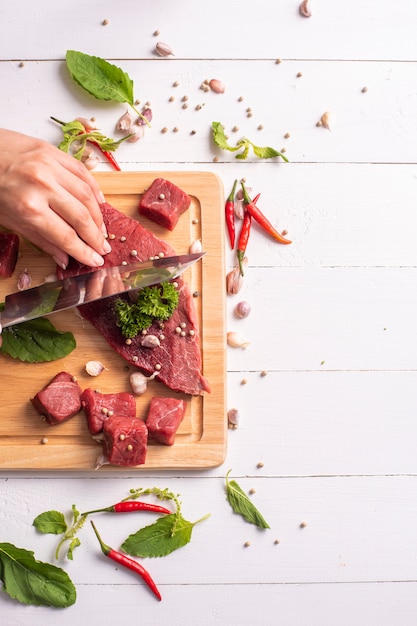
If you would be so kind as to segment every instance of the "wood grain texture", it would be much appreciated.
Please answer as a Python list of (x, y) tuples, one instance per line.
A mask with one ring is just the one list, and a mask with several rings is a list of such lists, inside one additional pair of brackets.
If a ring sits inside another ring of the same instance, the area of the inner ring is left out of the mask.
[[(187, 410), (173, 446), (149, 445), (146, 463), (146, 468), (202, 468), (220, 464), (224, 459), (226, 448), (226, 419), (224, 338), (225, 318), (223, 235), (223, 189), (220, 180), (213, 174), (207, 172), (189, 173), (156, 172), (98, 173), (97, 178), (108, 202), (127, 215), (139, 219), (137, 208), (141, 193), (158, 177), (162, 176), (182, 188), (192, 199), (191, 205), (172, 233), (141, 217), (142, 223), (159, 237), (166, 240), (179, 253), (187, 253), (192, 240), (201, 239), (206, 254), (202, 262), (188, 270), (184, 276), (192, 292), (200, 294), (193, 300), (200, 326), (200, 343), (203, 373), (209, 381), (212, 391), (202, 397), (182, 394), (187, 403)], [(99, 388), (102, 393), (130, 391), (129, 374), (134, 369), (112, 350), (103, 337), (72, 309), (55, 314), (50, 319), (58, 329), (73, 332), (77, 342), (77, 348), (64, 359), (44, 364), (27, 364), (3, 355), (2, 360), (4, 367), (2, 401), (7, 417), (0, 425), (0, 467), (4, 469), (76, 469), (93, 470), (102, 447), (89, 435), (83, 411), (70, 420), (58, 426), (48, 426), (28, 401), (60, 371), (67, 371), (76, 377), (81, 387)], [(30, 272), (34, 286), (41, 283), (44, 277), (54, 269), (49, 257), (40, 255), (23, 243), (15, 275), (1, 283), (1, 297), (16, 290), (16, 276), (25, 266)], [(138, 417), (145, 419), (152, 395), (173, 395), (172, 391), (154, 380), (149, 384), (147, 392), (136, 399)], [(100, 360), (106, 368), (98, 378), (91, 378), (85, 371), (85, 364), (91, 360)], [(49, 441), (46, 445), (40, 445), (44, 437)]]

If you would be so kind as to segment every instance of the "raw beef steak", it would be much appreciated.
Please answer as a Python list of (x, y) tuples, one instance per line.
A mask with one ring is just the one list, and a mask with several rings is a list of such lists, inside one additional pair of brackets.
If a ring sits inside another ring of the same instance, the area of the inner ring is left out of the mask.
[(93, 435), (99, 434), (102, 430), (104, 421), (113, 415), (132, 417), (136, 417), (136, 402), (134, 396), (126, 392), (104, 394), (87, 387), (83, 392), (81, 398), (82, 405), (86, 415), (89, 432)]
[(60, 372), (40, 391), (30, 400), (38, 413), (45, 416), (48, 423), (52, 425), (62, 423), (77, 414), (82, 408), (81, 401), (82, 389), (72, 375), (66, 372)]
[[(208, 383), (201, 372), (201, 360), (198, 325), (193, 299), (189, 289), (182, 279), (178, 277), (179, 304), (172, 317), (161, 326), (158, 322), (154, 322), (147, 332), (160, 338), (160, 346), (150, 349), (141, 345), (144, 336), (139, 335), (127, 343), (116, 323), (117, 319), (114, 307), (115, 300), (121, 296), (111, 296), (102, 300), (79, 306), (80, 314), (92, 324), (105, 338), (111, 347), (131, 364), (151, 374), (158, 370), (157, 379), (176, 391), (180, 391), (193, 395), (200, 395), (211, 390)], [(105, 202), (101, 207), (105, 223), (111, 239), (112, 250), (105, 258), (105, 266), (114, 266), (123, 262), (142, 261), (162, 253), (166, 256), (175, 254), (173, 249), (146, 229), (137, 221), (124, 215)], [(58, 278), (84, 273), (92, 269), (71, 259), (68, 269), (64, 271), (57, 267)], [(133, 250), (137, 253), (134, 257), (129, 252)]]
[(103, 446), (103, 452), (106, 459), (110, 464), (122, 466), (135, 466), (144, 464), (146, 459), (148, 432), (145, 422), (139, 418), (132, 418), (114, 415), (108, 418), (103, 425), (103, 433), (104, 437)]
[(19, 239), (18, 235), (11, 233), (0, 232), (0, 277), (5, 277), (3, 278), (11, 277), (14, 271), (17, 262), (19, 246)]
[(139, 213), (171, 231), (175, 228), (179, 218), (189, 207), (192, 199), (181, 189), (169, 181), (162, 178), (157, 178), (145, 192), (140, 201), (138, 209)]
[(146, 420), (146, 424), (148, 429), (149, 437), (158, 442), (167, 445), (173, 445), (175, 440), (176, 433), (184, 417), (186, 409), (186, 402), (181, 399), (161, 397), (153, 397), (151, 400), (148, 415)]

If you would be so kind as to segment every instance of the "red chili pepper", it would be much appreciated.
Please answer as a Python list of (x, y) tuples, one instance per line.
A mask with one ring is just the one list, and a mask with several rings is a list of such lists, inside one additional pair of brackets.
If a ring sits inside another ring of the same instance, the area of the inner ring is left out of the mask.
[(245, 212), (237, 246), (237, 259), (238, 259), (241, 276), (244, 276), (243, 265), (242, 265), (245, 254), (250, 233), (252, 217), (248, 211)]
[(117, 563), (138, 574), (143, 579), (159, 600), (163, 599), (155, 583), (148, 572), (140, 563), (117, 551), (105, 544), (102, 540), (92, 520), (90, 521), (99, 542), (103, 554)]
[(226, 201), (225, 206), (225, 219), (229, 237), (231, 248), (232, 249), (234, 248), (235, 238), (234, 200), (237, 183), (237, 178), (234, 182), (232, 190)]
[(251, 201), (249, 197), (247, 191), (243, 182), (241, 182), (244, 196), (244, 202), (246, 211), (250, 213), (252, 217), (256, 220), (263, 229), (277, 241), (283, 244), (288, 244), (292, 243), (291, 240), (287, 239), (280, 234), (273, 226), (265, 216), (256, 205), (259, 195)]
[(136, 501), (124, 501), (120, 502), (108, 507), (89, 511), (82, 514), (86, 516), (90, 514), (101, 512), (113, 512), (120, 513), (125, 512), (144, 511), (148, 511), (163, 514), (170, 514), (173, 512), (168, 509), (162, 506), (135, 500)]
[[(121, 171), (121, 169), (112, 152), (105, 150), (102, 148), (100, 146), (94, 139), (87, 138), (87, 142), (88, 141), (96, 146), (109, 162), (117, 171)], [(86, 129), (86, 133), (90, 133), (90, 130)]]

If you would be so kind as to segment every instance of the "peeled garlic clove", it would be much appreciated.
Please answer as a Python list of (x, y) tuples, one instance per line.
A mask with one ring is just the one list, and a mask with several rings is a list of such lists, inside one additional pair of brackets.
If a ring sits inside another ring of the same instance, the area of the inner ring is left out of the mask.
[(238, 333), (236, 332), (228, 332), (227, 335), (227, 343), (230, 347), (239, 348), (245, 349), (249, 344), (250, 346), (250, 342), (248, 341)]
[(87, 373), (88, 374), (94, 377), (99, 375), (105, 368), (103, 364), (99, 361), (90, 361), (85, 365), (85, 369)]
[(77, 117), (76, 120), (82, 124), (86, 130), (90, 131), (93, 130), (97, 130), (97, 126), (94, 120), (89, 119), (82, 117)]
[(174, 54), (172, 48), (167, 44), (162, 42), (158, 42), (155, 47), (155, 50), (159, 56), (165, 57), (170, 56), (174, 56)]
[(190, 254), (198, 253), (202, 252), (202, 244), (201, 240), (195, 240), (190, 246), (189, 250)]
[[(226, 279), (226, 290), (228, 295), (233, 295), (238, 293), (241, 289), (243, 285), (243, 277), (240, 270), (239, 265), (227, 274)], [(247, 257), (244, 257), (242, 264), (243, 269), (247, 268), (248, 261)]]
[(141, 345), (144, 347), (153, 349), (160, 346), (160, 342), (157, 336), (152, 334), (148, 334), (150, 335), (145, 335), (144, 339), (141, 341)]
[(209, 85), (210, 89), (216, 93), (224, 93), (225, 89), (225, 86), (223, 82), (217, 79), (212, 79), (209, 81)]
[(157, 374), (157, 372), (148, 377), (141, 372), (134, 372), (130, 375), (129, 379), (132, 390), (135, 395), (141, 395), (145, 393), (147, 389), (148, 382), (154, 379)]
[(100, 164), (100, 160), (98, 156), (91, 156), (84, 160), (83, 159), (84, 164), (89, 171), (94, 170)]
[(128, 134), (131, 136), (127, 139), (127, 141), (132, 143), (137, 141), (141, 139), (143, 137), (144, 133), (144, 126), (136, 124), (129, 128)]

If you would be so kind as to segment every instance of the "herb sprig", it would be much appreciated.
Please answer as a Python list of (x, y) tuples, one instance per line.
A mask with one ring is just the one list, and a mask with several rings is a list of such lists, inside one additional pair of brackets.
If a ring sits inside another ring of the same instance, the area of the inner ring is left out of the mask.
[(234, 512), (241, 515), (246, 521), (264, 529), (270, 529), (269, 525), (245, 492), (242, 489), (235, 480), (229, 480), (229, 475), (231, 471), (230, 469), (226, 475), (226, 492), (227, 498)]
[(264, 147), (257, 146), (251, 141), (245, 137), (238, 140), (236, 146), (232, 146), (228, 143), (224, 126), (219, 122), (212, 122), (212, 134), (214, 142), (219, 148), (232, 152), (238, 152), (235, 156), (236, 159), (245, 160), (248, 158), (250, 150), (252, 149), (255, 156), (261, 159), (268, 159), (278, 157), (280, 157), (283, 161), (288, 162), (288, 160), (283, 153), (268, 146)]
[(166, 321), (171, 317), (178, 305), (179, 297), (179, 293), (173, 283), (169, 282), (165, 282), (160, 284), (146, 287), (138, 291), (137, 301), (135, 302), (122, 298), (117, 298), (115, 302), (115, 310), (117, 318), (117, 325), (119, 326), (124, 337), (132, 339), (140, 332), (148, 328), (152, 324), (154, 320)]

